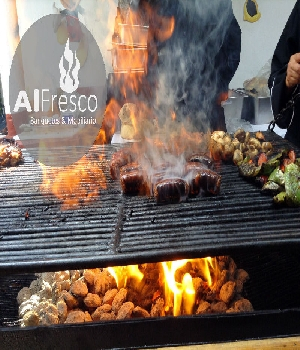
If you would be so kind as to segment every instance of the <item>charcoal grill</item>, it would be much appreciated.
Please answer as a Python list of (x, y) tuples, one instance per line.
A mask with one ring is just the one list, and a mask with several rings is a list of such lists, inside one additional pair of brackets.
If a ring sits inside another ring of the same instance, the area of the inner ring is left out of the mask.
[[(105, 154), (102, 164), (108, 179), (107, 189), (100, 191), (99, 198), (89, 205), (66, 211), (60, 211), (61, 202), (50, 193), (41, 193), (42, 170), (32, 154), (25, 153), (25, 163), (17, 168), (3, 169), (0, 173), (0, 236), (0, 278), (2, 290), (11, 292), (1, 293), (0, 306), (5, 309), (5, 295), (12, 295), (12, 315), (5, 317), (5, 311), (1, 311), (0, 318), (3, 326), (0, 330), (4, 350), (13, 344), (20, 348), (26, 343), (28, 347), (42, 349), (52, 344), (52, 348), (80, 348), (79, 344), (100, 344), (99, 348), (137, 347), (202, 343), (300, 334), (299, 316), (300, 312), (300, 303), (293, 294), (299, 295), (299, 260), (297, 252), (300, 241), (299, 208), (274, 208), (271, 197), (262, 195), (257, 187), (241, 178), (235, 166), (228, 164), (217, 164), (218, 170), (222, 176), (221, 195), (190, 199), (182, 204), (158, 206), (152, 198), (123, 196), (120, 191), (119, 184), (109, 179), (109, 160), (118, 147), (111, 145), (92, 147), (88, 156), (92, 157), (96, 154)], [(187, 317), (127, 321), (21, 329), (13, 326), (17, 316), (14, 298), (18, 290), (33, 278), (32, 273), (36, 272), (154, 262), (185, 258), (195, 258), (228, 254), (235, 259), (238, 265), (249, 272), (251, 279), (247, 292), (256, 311), (248, 314)], [(271, 131), (264, 135), (278, 148), (292, 146)], [(281, 284), (277, 295), (274, 291), (278, 283), (278, 270), (282, 274), (280, 278)], [(288, 286), (287, 298), (282, 297), (284, 286)], [(27, 221), (24, 216), (27, 211), (30, 215)], [(255, 283), (255, 279), (259, 281), (260, 287)]]

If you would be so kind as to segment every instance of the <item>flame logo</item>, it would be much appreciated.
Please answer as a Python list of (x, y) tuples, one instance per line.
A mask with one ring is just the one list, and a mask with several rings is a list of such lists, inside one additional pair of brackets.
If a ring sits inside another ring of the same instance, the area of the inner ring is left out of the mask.
[[(69, 47), (69, 40), (68, 38), (65, 48), (64, 53), (61, 58), (59, 63), (60, 77), (60, 85), (61, 89), (65, 91), (67, 93), (72, 93), (78, 88), (79, 84), (78, 76), (78, 72), (80, 68), (80, 64), (78, 58), (77, 60), (76, 54), (73, 54)], [(64, 60), (65, 58), (68, 63), (68, 69), (67, 71), (64, 67)]]

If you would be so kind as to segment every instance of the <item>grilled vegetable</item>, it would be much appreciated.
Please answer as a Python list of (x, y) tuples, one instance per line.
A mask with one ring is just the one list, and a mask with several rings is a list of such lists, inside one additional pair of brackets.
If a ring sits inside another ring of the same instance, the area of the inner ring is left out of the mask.
[(279, 193), (285, 188), (275, 182), (271, 181), (267, 181), (266, 184), (263, 185), (261, 192), (265, 194), (269, 194), (274, 195)]
[(268, 181), (270, 181), (274, 182), (279, 185), (282, 186), (285, 184), (285, 178), (284, 174), (280, 169), (278, 166), (270, 175), (268, 179)]
[(285, 182), (286, 201), (288, 205), (293, 206), (300, 206), (300, 174), (299, 167), (295, 164), (290, 164), (286, 166), (284, 174)]
[(241, 164), (238, 167), (239, 173), (244, 177), (250, 177), (255, 178), (260, 173), (261, 167), (262, 166), (257, 166), (253, 163), (246, 162)]

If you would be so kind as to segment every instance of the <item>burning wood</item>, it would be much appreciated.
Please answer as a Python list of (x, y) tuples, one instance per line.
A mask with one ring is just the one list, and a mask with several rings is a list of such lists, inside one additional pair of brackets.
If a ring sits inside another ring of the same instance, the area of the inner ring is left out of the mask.
[(198, 259), (125, 266), (100, 269), (73, 270), (38, 274), (38, 278), (18, 293), (19, 315), (21, 322), (21, 326), (29, 326), (114, 320), (133, 318), (139, 318), (187, 315), (194, 314), (244, 312), (253, 310), (251, 302), (243, 297), (243, 286), (249, 277), (247, 272), (237, 268), (232, 258), (227, 255), (213, 258)]

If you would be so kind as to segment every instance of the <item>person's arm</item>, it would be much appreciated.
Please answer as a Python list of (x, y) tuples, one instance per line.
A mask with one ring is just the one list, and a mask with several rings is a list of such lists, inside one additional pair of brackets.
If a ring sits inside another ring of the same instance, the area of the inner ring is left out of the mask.
[(241, 42), (241, 30), (238, 23), (232, 12), (232, 18), (229, 26), (226, 32), (222, 46), (216, 58), (215, 66), (217, 67), (219, 75), (219, 92), (227, 92), (229, 84), (235, 73), (238, 67), (240, 62)]
[[(270, 89), (273, 114), (276, 116), (286, 105), (292, 96), (294, 94), (299, 91), (300, 73), (300, 56), (296, 53), (300, 51), (299, 39), (300, 31), (299, 21), (300, 23), (300, 1), (298, 0), (291, 13), (274, 52), (271, 65), (271, 72), (268, 83)], [(299, 76), (297, 77), (297, 72), (299, 72)]]

